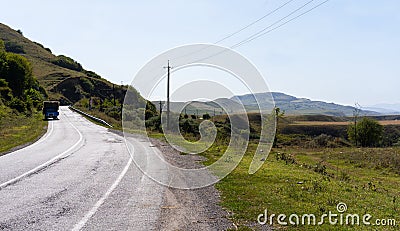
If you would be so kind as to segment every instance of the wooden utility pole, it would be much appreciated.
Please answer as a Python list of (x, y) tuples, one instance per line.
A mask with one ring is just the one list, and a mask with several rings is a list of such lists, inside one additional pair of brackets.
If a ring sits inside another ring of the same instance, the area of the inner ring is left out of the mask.
[(113, 105), (116, 106), (115, 95), (115, 84), (112, 84), (113, 98)]
[(167, 130), (169, 130), (170, 122), (170, 70), (172, 67), (171, 68), (170, 64), (168, 59), (168, 63), (167, 67), (163, 67), (166, 68), (167, 68)]
[(357, 121), (360, 111), (359, 107), (361, 106), (357, 103), (355, 103), (354, 112), (353, 110), (354, 122), (354, 128), (355, 144), (357, 148), (358, 144), (358, 140), (357, 142), (358, 137), (357, 130)]
[(123, 87), (123, 81), (121, 81), (121, 90), (120, 88), (121, 92), (121, 97), (120, 106), (121, 116), (122, 114), (124, 100)]

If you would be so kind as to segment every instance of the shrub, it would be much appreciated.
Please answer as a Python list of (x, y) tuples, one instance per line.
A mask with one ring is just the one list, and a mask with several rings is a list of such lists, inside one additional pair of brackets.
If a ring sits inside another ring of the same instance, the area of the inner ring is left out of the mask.
[(81, 65), (81, 64), (69, 57), (63, 55), (59, 55), (56, 60), (52, 61), (52, 63), (61, 67), (67, 68), (68, 69), (77, 71), (81, 72), (83, 69)]
[(149, 128), (153, 130), (161, 131), (161, 117), (159, 116), (156, 116), (152, 117), (150, 119), (146, 120), (145, 125), (146, 123), (146, 128)]
[(101, 76), (96, 73), (92, 71), (83, 70), (83, 74), (84, 73), (89, 77), (100, 79), (101, 79)]
[(37, 42), (32, 42), (34, 43), (47, 51), (51, 53), (53, 52), (50, 50), (50, 48), (47, 48), (45, 47), (41, 44)]
[(92, 82), (89, 79), (85, 78), (81, 78), (81, 85), (84, 91), (89, 92), (87, 93), (91, 93), (94, 89), (94, 86)]
[(8, 52), (20, 54), (25, 54), (25, 52), (22, 46), (14, 42), (11, 42), (9, 41), (5, 43), (5, 50)]
[(12, 96), (12, 92), (10, 88), (9, 89), (8, 84), (6, 80), (2, 79), (0, 79), (0, 99), (2, 98), (8, 101), (11, 100)]
[(5, 72), (4, 79), (8, 82), (8, 86), (12, 89), (14, 96), (21, 97), (25, 89), (29, 89), (32, 85), (36, 85), (37, 83), (33, 77), (32, 72), (32, 68), (28, 60), (23, 56), (11, 53), (7, 53), (6, 56), (7, 68)]
[(204, 113), (206, 114), (203, 114), (203, 119), (207, 120), (211, 118), (211, 117), (208, 113)]
[(17, 110), (19, 112), (25, 112), (27, 109), (27, 107), (26, 103), (22, 100), (18, 98), (13, 98), (9, 104), (10, 107)]
[(348, 130), (348, 135), (350, 140), (357, 144), (362, 146), (363, 147), (369, 147), (378, 146), (380, 143), (382, 138), (383, 130), (383, 126), (378, 123), (377, 121), (370, 118), (364, 117), (362, 120), (358, 122), (356, 126), (353, 124), (349, 125)]

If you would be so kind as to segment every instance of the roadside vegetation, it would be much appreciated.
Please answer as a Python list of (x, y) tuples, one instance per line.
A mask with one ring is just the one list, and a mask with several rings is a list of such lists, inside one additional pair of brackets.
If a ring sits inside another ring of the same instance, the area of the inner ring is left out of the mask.
[[(245, 231), (249, 227), (261, 229), (262, 225), (257, 224), (257, 217), (267, 209), (269, 215), (274, 214), (286, 214), (289, 218), (290, 214), (315, 214), (318, 223), (321, 215), (330, 212), (338, 214), (336, 207), (339, 202), (345, 203), (348, 208), (347, 213), (363, 215), (367, 213), (373, 216), (372, 223), (378, 218), (395, 219), (398, 223), (400, 204), (398, 199), (400, 194), (398, 189), (400, 185), (400, 148), (356, 148), (352, 147), (338, 148), (316, 148), (308, 149), (293, 147), (274, 149), (260, 170), (255, 175), (248, 175), (248, 169), (257, 144), (251, 144), (247, 153), (237, 168), (215, 186), (221, 191), (222, 204), (229, 212), (234, 223)], [(372, 227), (364, 226), (329, 225), (329, 221), (325, 219), (325, 225), (320, 226), (314, 225), (291, 225), (285, 226), (279, 225), (275, 217), (273, 227), (285, 230), (376, 230)], [(221, 156), (222, 152), (213, 149), (203, 154), (209, 159), (205, 164), (210, 164)], [(399, 228), (387, 226), (379, 230), (396, 230)]]
[[(311, 116), (312, 120), (320, 121), (318, 125), (309, 124), (297, 126), (293, 129), (286, 129), (296, 123), (296, 118), (287, 117), (279, 112), (276, 145), (265, 161), (262, 167), (255, 175), (249, 175), (248, 170), (257, 146), (260, 126), (257, 114), (249, 114), (251, 135), (249, 147), (241, 163), (232, 173), (215, 185), (221, 193), (222, 205), (229, 213), (232, 220), (241, 230), (262, 229), (262, 225), (257, 223), (257, 217), (267, 209), (269, 215), (274, 214), (284, 214), (288, 216), (292, 214), (315, 214), (318, 224), (321, 215), (329, 212), (338, 213), (336, 205), (341, 202), (346, 204), (348, 209), (344, 214), (360, 214), (360, 225), (330, 225), (326, 218), (324, 225), (279, 225), (275, 217), (273, 227), (278, 229), (289, 230), (398, 230), (400, 203), (400, 148), (399, 144), (400, 132), (400, 127), (396, 125), (382, 125), (370, 117), (360, 118), (356, 126), (351, 118), (343, 118)], [(180, 130), (187, 139), (193, 141), (200, 139), (199, 124), (207, 118), (215, 123), (218, 131), (217, 140), (210, 149), (201, 154), (208, 159), (203, 164), (208, 165), (213, 163), (223, 155), (229, 142), (230, 130), (229, 121), (225, 115), (219, 115), (214, 117), (189, 115), (182, 114), (180, 120)], [(367, 213), (372, 215), (371, 223), (378, 219), (396, 220), (398, 226), (391, 226), (379, 227), (362, 225), (362, 216)], [(159, 134), (160, 128), (159, 115), (147, 119), (147, 127), (153, 137), (164, 138)], [(340, 122), (340, 125), (331, 124), (331, 122)]]
[(41, 87), (32, 73), (32, 68), (30, 62), (24, 57), (18, 54), (6, 52), (6, 44), (0, 39), (0, 138), (0, 155), (14, 147), (34, 141), (45, 132), (46, 122), (42, 120), (41, 112), (42, 102), (47, 95), (45, 90)]
[(43, 120), (43, 117), (41, 113), (33, 113), (28, 116), (24, 114), (18, 113), (3, 106), (0, 106), (0, 155), (2, 155), (16, 147), (34, 142), (47, 131), (47, 122)]

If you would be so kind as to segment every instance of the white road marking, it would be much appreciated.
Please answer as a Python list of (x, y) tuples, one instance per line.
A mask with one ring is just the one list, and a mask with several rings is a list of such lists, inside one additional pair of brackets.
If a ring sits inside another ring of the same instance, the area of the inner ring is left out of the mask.
[(8, 181), (1, 184), (0, 185), (0, 190), (8, 186), (17, 182), (23, 178), (27, 177), (39, 171), (56, 162), (63, 158), (67, 157), (72, 154), (72, 152), (65, 156), (64, 155), (69, 152), (71, 151), (83, 141), (83, 136), (79, 130), (70, 122), (69, 123), (78, 133), (80, 137), (78, 141), (75, 144), (65, 151), (46, 162), (16, 177)]
[(54, 129), (54, 126), (52, 121), (51, 123), (47, 123), (51, 126), (49, 126), (49, 130), (47, 131), (45, 135), (36, 142), (26, 147), (26, 148), (30, 148), (35, 146), (41, 143), (47, 139), (49, 137), (50, 137)]
[(129, 158), (129, 160), (125, 167), (116, 180), (106, 192), (96, 203), (88, 213), (73, 227), (72, 231), (78, 231), (82, 229), (86, 224), (91, 217), (96, 213), (99, 208), (105, 201), (119, 184), (123, 178), (126, 174), (132, 162), (132, 158)]

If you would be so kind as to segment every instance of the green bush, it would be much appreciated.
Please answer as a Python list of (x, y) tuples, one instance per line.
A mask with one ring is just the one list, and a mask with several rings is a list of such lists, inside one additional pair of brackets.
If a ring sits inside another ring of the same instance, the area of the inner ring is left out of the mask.
[(10, 107), (17, 110), (17, 111), (23, 113), (21, 112), (25, 112), (27, 109), (27, 104), (22, 100), (18, 98), (13, 98), (9, 104)]
[(378, 123), (377, 121), (370, 118), (364, 117), (358, 122), (356, 126), (353, 124), (349, 125), (348, 130), (348, 135), (350, 140), (355, 143), (363, 147), (375, 147), (379, 145), (380, 145), (382, 138), (383, 130), (383, 126)]
[(159, 116), (155, 116), (153, 117), (152, 117), (146, 120), (145, 125), (146, 123), (146, 128), (157, 131), (160, 131), (161, 133), (161, 117)]
[(6, 42), (5, 43), (5, 48), (6, 52), (9, 52), (19, 54), (25, 54), (25, 52), (22, 46), (14, 42), (8, 41)]
[(72, 70), (79, 71), (79, 72), (83, 71), (83, 66), (82, 68), (81, 64), (69, 57), (62, 55), (58, 55), (56, 60), (52, 61), (52, 63), (61, 67), (63, 67)]
[(8, 101), (11, 100), (12, 96), (12, 90), (8, 87), (8, 83), (5, 79), (1, 79), (0, 77), (0, 99), (2, 98)]
[(83, 78), (79, 79), (81, 80), (81, 85), (84, 91), (90, 93), (94, 90), (94, 84), (87, 78)]
[(6, 52), (5, 48), (5, 44), (3, 40), (0, 39), (0, 53)]
[(3, 73), (2, 77), (7, 81), (9, 86), (13, 92), (13, 95), (17, 97), (22, 97), (25, 89), (27, 89), (36, 84), (38, 86), (32, 74), (32, 69), (31, 65), (27, 59), (23, 56), (11, 53), (7, 53), (5, 57), (6, 57), (7, 69), (2, 71)]
[[(27, 59), (20, 55), (8, 52), (0, 51), (0, 99), (2, 104), (14, 109), (19, 112), (28, 112), (30, 113), (35, 110), (40, 109), (42, 100), (47, 94), (44, 88), (39, 85), (38, 81), (33, 77), (31, 65)], [(0, 48), (2, 43), (0, 40)]]
[(101, 76), (96, 73), (92, 71), (83, 70), (83, 74), (84, 73), (89, 77), (100, 79), (101, 79)]
[(206, 114), (203, 114), (203, 119), (207, 120), (211, 118), (211, 117), (208, 113), (204, 113)]

